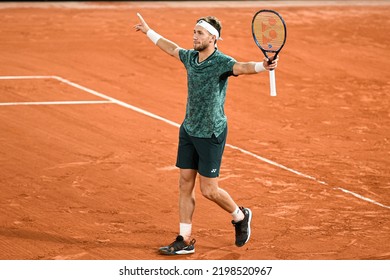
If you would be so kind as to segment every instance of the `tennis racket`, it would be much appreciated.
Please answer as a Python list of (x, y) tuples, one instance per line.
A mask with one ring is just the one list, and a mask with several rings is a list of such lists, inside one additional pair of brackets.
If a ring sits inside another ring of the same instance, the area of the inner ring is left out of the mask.
[[(286, 25), (282, 17), (276, 12), (272, 10), (259, 10), (254, 16), (252, 22), (252, 33), (254, 40), (256, 44), (267, 58), (269, 59), (268, 63), (270, 64), (277, 56), (283, 47), (285, 43), (287, 34)], [(270, 77), (270, 96), (276, 96), (275, 70), (269, 71)]]

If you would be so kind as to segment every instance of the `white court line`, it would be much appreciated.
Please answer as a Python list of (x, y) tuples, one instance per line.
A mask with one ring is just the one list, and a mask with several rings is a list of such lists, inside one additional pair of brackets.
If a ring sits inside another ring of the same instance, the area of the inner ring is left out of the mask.
[[(176, 127), (180, 127), (181, 126), (177, 123), (169, 120), (162, 117), (139, 108), (96, 91), (85, 87), (70, 81), (58, 76), (0, 76), (0, 80), (11, 79), (54, 79), (99, 97), (107, 100), (120, 106), (127, 108), (145, 115), (150, 117), (164, 122)], [(267, 163), (274, 166), (293, 173), (297, 175), (308, 179), (313, 180), (320, 184), (324, 185), (329, 186), (329, 184), (323, 181), (319, 180), (314, 177), (300, 172), (253, 153), (244, 149), (238, 147), (230, 144), (226, 144), (226, 146), (239, 151), (245, 154)], [(349, 194), (357, 198), (376, 205), (390, 210), (390, 206), (383, 204), (371, 199), (356, 193), (340, 187), (335, 187), (331, 189), (342, 191), (342, 192)]]
[(51, 78), (53, 78), (64, 83), (79, 89), (87, 92), (94, 95), (110, 101), (113, 103), (140, 113), (153, 118), (167, 123), (174, 126), (179, 127), (180, 127), (180, 125), (174, 122), (154, 114), (134, 106), (111, 97), (93, 90), (80, 85), (57, 76), (51, 76)]
[(44, 105), (72, 105), (97, 104), (101, 104), (114, 103), (110, 101), (48, 101), (46, 102), (16, 102), (0, 103), (0, 106), (17, 106)]
[(50, 79), (55, 77), (52, 76), (0, 76), (0, 80), (5, 80), (22, 79)]

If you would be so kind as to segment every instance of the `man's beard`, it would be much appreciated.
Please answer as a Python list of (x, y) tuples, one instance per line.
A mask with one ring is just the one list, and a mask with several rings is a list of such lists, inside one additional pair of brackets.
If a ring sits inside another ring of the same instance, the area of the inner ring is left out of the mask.
[(204, 50), (209, 46), (205, 43), (201, 43), (203, 44), (198, 45), (200, 44), (196, 45), (194, 43), (194, 50), (199, 51), (199, 52)]

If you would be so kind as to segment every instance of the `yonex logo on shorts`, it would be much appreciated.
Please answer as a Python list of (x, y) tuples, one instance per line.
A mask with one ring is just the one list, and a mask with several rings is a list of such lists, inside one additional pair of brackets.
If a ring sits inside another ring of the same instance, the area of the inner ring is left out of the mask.
[(216, 173), (217, 169), (213, 169), (212, 168), (211, 173)]

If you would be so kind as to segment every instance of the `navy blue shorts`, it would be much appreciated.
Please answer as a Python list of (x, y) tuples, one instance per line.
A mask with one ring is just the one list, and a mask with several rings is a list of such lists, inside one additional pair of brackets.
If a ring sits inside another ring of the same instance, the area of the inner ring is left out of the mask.
[(214, 178), (219, 176), (220, 169), (222, 158), (227, 136), (227, 126), (225, 129), (218, 137), (213, 134), (211, 138), (201, 138), (190, 136), (181, 124), (179, 135), (178, 151), (176, 165), (178, 168), (185, 169), (190, 169), (197, 170), (199, 174), (205, 177)]

